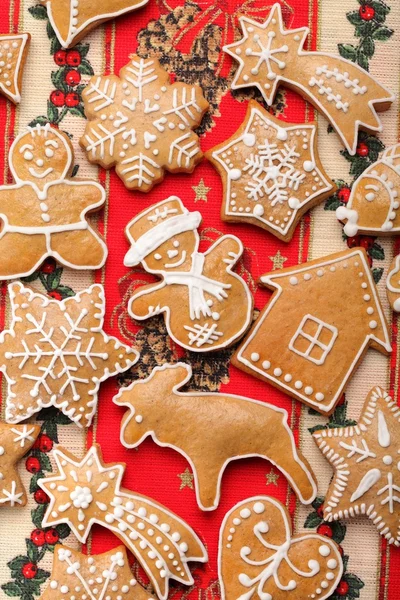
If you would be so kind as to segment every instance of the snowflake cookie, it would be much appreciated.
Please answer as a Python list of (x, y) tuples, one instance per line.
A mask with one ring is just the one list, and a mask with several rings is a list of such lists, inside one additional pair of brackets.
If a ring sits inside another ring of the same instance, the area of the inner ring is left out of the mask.
[(90, 31), (106, 21), (117, 17), (126, 13), (137, 9), (147, 4), (148, 0), (103, 0), (99, 1), (87, 0), (40, 0), (41, 4), (47, 8), (48, 18), (58, 40), (62, 47), (67, 48), (75, 45)]
[(25, 506), (27, 501), (27, 497), (16, 466), (17, 462), (30, 450), (38, 436), (40, 431), (40, 426), (36, 425), (15, 425), (15, 426), (0, 422), (0, 507), (5, 506)]
[(93, 285), (88, 289), (60, 302), (48, 298), (25, 287), (20, 283), (9, 284), (12, 318), (11, 327), (0, 334), (0, 370), (4, 374), (8, 389), (6, 404), (6, 422), (17, 423), (30, 417), (44, 407), (55, 406), (82, 428), (90, 426), (97, 406), (97, 394), (101, 383), (112, 376), (127, 370), (137, 361), (138, 354), (135, 350), (124, 345), (115, 338), (105, 334), (103, 327), (105, 308), (104, 291), (102, 285)]
[[(272, 298), (260, 314), (251, 331), (239, 347), (231, 362), (238, 368), (266, 381), (323, 414), (332, 414), (355, 370), (370, 346), (384, 354), (392, 352), (388, 327), (364, 249), (359, 248), (338, 253), (263, 275), (259, 281), (274, 292)], [(343, 305), (344, 296), (348, 301), (344, 310)]]
[(363, 515), (367, 515), (377, 527), (379, 533), (387, 539), (389, 544), (400, 546), (399, 520), (400, 516), (400, 409), (388, 394), (379, 387), (375, 387), (369, 392), (357, 425), (317, 430), (313, 434), (314, 440), (335, 471), (334, 476), (325, 497), (324, 508), (324, 518), (327, 522)]
[(292, 600), (313, 599), (324, 600), (333, 594), (343, 573), (343, 563), (338, 545), (332, 540), (316, 533), (304, 533), (292, 536), (292, 521), (285, 506), (273, 498), (266, 496), (256, 496), (239, 502), (226, 514), (220, 529), (218, 564), (222, 600), (276, 600)]
[(154, 596), (145, 590), (133, 576), (130, 567), (125, 546), (120, 546), (101, 554), (88, 556), (71, 548), (58, 544), (54, 548), (54, 558), (51, 576), (47, 587), (38, 600), (80, 600), (84, 597), (93, 600), (119, 600), (123, 597), (139, 600), (154, 600)]
[(88, 214), (100, 210), (104, 204), (106, 197), (104, 189), (96, 182), (88, 180), (71, 179), (69, 175), (73, 166), (73, 149), (68, 136), (48, 124), (27, 129), (16, 138), (9, 151), (9, 165), (16, 184), (0, 186), (0, 219), (2, 223), (0, 234), (0, 280), (23, 277), (32, 274), (43, 262), (47, 257), (52, 256), (65, 266), (76, 269), (97, 269), (103, 266), (107, 257), (107, 246), (101, 238), (90, 226), (87, 220)]
[(321, 52), (310, 52), (303, 49), (310, 30), (306, 27), (285, 31), (282, 18), (281, 6), (275, 3), (268, 18), (263, 24), (244, 16), (239, 18), (244, 37), (238, 41), (224, 47), (224, 51), (240, 63), (232, 84), (232, 89), (238, 89), (254, 85), (259, 89), (268, 105), (272, 105), (277, 89), (281, 83), (295, 90), (314, 105), (330, 122), (336, 130), (349, 153), (355, 155), (359, 128), (373, 132), (382, 130), (382, 125), (375, 111), (386, 111), (394, 100), (395, 96), (363, 69), (354, 63), (341, 57)]
[[(101, 525), (115, 534), (136, 557), (146, 572), (160, 600), (167, 600), (170, 578), (187, 585), (194, 584), (188, 565), (189, 561), (207, 562), (207, 553), (201, 541), (190, 527), (181, 519), (166, 508), (143, 495), (137, 495), (129, 490), (120, 487), (126, 466), (118, 463), (104, 464), (99, 445), (93, 445), (81, 460), (60, 447), (53, 451), (58, 473), (38, 481), (39, 486), (48, 494), (50, 501), (43, 519), (43, 527), (52, 527), (66, 522), (81, 543), (85, 543), (94, 523)], [(135, 597), (135, 588), (131, 592), (131, 597)]]
[(116, 172), (127, 188), (146, 192), (163, 180), (165, 170), (172, 172), (192, 172), (202, 157), (198, 136), (192, 130), (198, 126), (209, 106), (200, 87), (177, 82), (171, 85), (168, 73), (161, 67), (157, 59), (144, 59), (132, 54), (130, 62), (121, 69), (119, 76), (93, 76), (83, 93), (86, 115), (89, 121), (80, 142), (90, 161), (108, 169), (116, 165)]
[(400, 253), (393, 260), (389, 269), (386, 282), (386, 288), (388, 300), (391, 307), (395, 312), (400, 313)]
[(391, 235), (400, 233), (400, 143), (384, 150), (380, 159), (367, 168), (352, 186), (351, 194), (346, 206), (337, 207), (336, 216), (341, 221), (345, 221), (344, 231), (346, 235), (352, 237), (358, 234), (375, 235)]
[(0, 93), (17, 105), (21, 101), (21, 90), (23, 71), (27, 55), (31, 37), (29, 33), (23, 33), (21, 34), (12, 34), (0, 35)]
[(289, 241), (292, 237), (298, 221), (305, 212), (322, 201), (336, 190), (325, 172), (318, 155), (317, 144), (317, 128), (315, 124), (292, 125), (282, 122), (271, 115), (255, 101), (250, 101), (245, 119), (237, 132), (229, 139), (207, 152), (206, 156), (215, 167), (223, 179), (224, 191), (221, 218), (226, 221), (239, 221), (248, 222), (266, 229), (283, 241)]
[[(128, 448), (134, 448), (141, 444), (147, 436), (151, 436), (157, 444), (175, 449), (189, 461), (195, 478), (197, 504), (204, 511), (217, 509), (220, 498), (221, 480), (227, 465), (231, 462), (250, 455), (269, 460), (287, 477), (301, 502), (308, 505), (315, 499), (317, 491), (315, 476), (306, 460), (298, 450), (292, 433), (288, 425), (287, 411), (262, 402), (239, 396), (201, 392), (184, 392), (178, 391), (190, 381), (192, 368), (182, 362), (155, 368), (147, 379), (136, 381), (127, 388), (122, 388), (113, 401), (120, 406), (126, 406), (130, 409), (123, 419), (121, 427), (121, 443)], [(194, 427), (199, 435), (192, 435)], [(157, 398), (156, 406), (153, 398)]]
[(172, 196), (137, 215), (127, 226), (126, 235), (132, 246), (125, 256), (124, 265), (131, 267), (142, 263), (147, 272), (160, 276), (161, 281), (142, 287), (130, 299), (129, 312), (133, 319), (142, 320), (164, 312), (168, 333), (177, 343), (191, 351), (204, 352), (215, 350), (228, 346), (241, 337), (249, 327), (252, 316), (252, 298), (245, 281), (232, 270), (244, 251), (240, 239), (230, 235), (221, 236), (205, 253), (198, 252), (200, 240), (197, 230), (202, 220), (200, 212), (189, 212), (178, 197)]

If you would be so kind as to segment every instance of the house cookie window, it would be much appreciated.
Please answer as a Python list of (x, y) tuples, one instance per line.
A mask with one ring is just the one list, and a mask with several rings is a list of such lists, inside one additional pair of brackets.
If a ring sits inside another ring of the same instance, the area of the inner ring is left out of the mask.
[(325, 361), (327, 356), (333, 347), (338, 334), (337, 328), (326, 323), (319, 319), (308, 314), (304, 316), (296, 332), (289, 343), (289, 349), (297, 354), (318, 365), (322, 365)]

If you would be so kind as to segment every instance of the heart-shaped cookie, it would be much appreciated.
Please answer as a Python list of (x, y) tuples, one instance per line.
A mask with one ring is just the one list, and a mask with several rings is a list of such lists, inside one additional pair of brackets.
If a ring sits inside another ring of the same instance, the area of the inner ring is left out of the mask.
[(221, 526), (219, 544), (219, 572), (222, 600), (257, 600), (298, 600), (313, 599), (324, 600), (334, 593), (342, 574), (343, 566), (341, 557), (337, 544), (330, 539), (314, 533), (300, 534), (292, 537), (292, 528), (288, 511), (279, 501), (266, 496), (256, 496), (240, 502), (227, 513)]

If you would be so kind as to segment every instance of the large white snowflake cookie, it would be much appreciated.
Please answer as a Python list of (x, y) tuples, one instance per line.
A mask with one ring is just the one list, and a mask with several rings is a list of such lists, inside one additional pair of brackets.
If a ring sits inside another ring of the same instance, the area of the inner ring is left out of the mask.
[(236, 133), (224, 142), (207, 152), (206, 156), (213, 164), (223, 179), (224, 191), (221, 214), (222, 220), (247, 222), (260, 226), (284, 241), (289, 241), (301, 216), (308, 210), (325, 199), (334, 192), (335, 186), (325, 172), (318, 155), (317, 142), (317, 127), (314, 123), (296, 125), (288, 124), (277, 119), (271, 115), (256, 101), (250, 101), (245, 119)]
[(103, 330), (105, 306), (104, 291), (102, 285), (95, 285), (71, 298), (58, 302), (33, 291), (19, 283), (12, 283), (9, 288), (12, 316), (11, 326), (0, 334), (0, 369), (3, 373), (7, 384), (6, 419), (7, 423), (17, 423), (30, 417), (44, 407), (55, 406), (82, 428), (90, 426), (97, 406), (97, 395), (101, 382), (116, 374), (129, 369), (138, 359), (137, 351), (124, 345), (115, 338), (107, 335)]
[(161, 67), (157, 59), (145, 59), (132, 54), (129, 63), (121, 69), (119, 76), (94, 76), (82, 94), (88, 123), (80, 142), (91, 162), (96, 163), (107, 169), (116, 166), (116, 172), (127, 188), (146, 192), (163, 179), (165, 170), (172, 172), (192, 172), (202, 157), (198, 136), (192, 130), (199, 125), (208, 106), (200, 87), (177, 82), (171, 85), (168, 73)]

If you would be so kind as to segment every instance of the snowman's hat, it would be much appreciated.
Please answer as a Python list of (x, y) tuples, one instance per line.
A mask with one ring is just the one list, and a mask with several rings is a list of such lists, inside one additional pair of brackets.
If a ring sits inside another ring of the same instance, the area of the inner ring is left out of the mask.
[(126, 234), (132, 246), (125, 256), (124, 261), (124, 265), (130, 267), (138, 265), (147, 256), (153, 252), (166, 241), (179, 234), (190, 230), (195, 231), (200, 224), (202, 219), (201, 215), (198, 211), (190, 212), (184, 207), (180, 199), (174, 195), (165, 200), (145, 210), (135, 217), (126, 227)]

